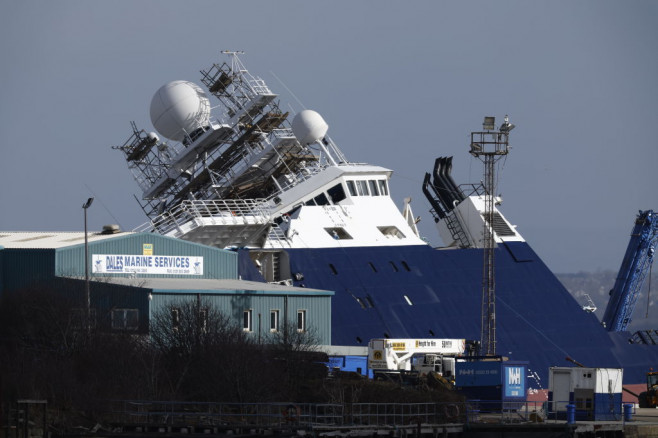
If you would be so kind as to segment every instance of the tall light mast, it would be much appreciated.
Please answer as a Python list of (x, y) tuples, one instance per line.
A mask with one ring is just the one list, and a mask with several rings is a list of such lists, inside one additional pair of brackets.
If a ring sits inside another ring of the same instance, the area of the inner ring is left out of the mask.
[(508, 154), (509, 146), (509, 133), (515, 126), (509, 123), (509, 119), (506, 115), (503, 123), (497, 131), (495, 127), (495, 117), (484, 117), (483, 131), (471, 133), (470, 153), (484, 163), (484, 218), (483, 235), (484, 259), (483, 264), (481, 326), (481, 338), (482, 352), (486, 355), (496, 355), (496, 326), (495, 319), (496, 315), (495, 304), (495, 266), (494, 259), (495, 242), (494, 225), (495, 217), (494, 212), (495, 184), (495, 163)]

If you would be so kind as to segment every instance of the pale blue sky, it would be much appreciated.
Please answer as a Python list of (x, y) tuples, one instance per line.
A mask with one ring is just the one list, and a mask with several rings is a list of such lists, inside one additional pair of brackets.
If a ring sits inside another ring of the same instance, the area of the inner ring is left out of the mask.
[(422, 216), (421, 232), (432, 243), (440, 242), (420, 188), (423, 176), (437, 156), (454, 156), (453, 175), (458, 184), (481, 181), (482, 165), (468, 154), (469, 132), (480, 129), (483, 115), (509, 116), (517, 126), (510, 137), (513, 148), (500, 173), (501, 210), (556, 273), (618, 268), (638, 209), (658, 209), (656, 124), (658, 115), (658, 4), (654, 1), (297, 1), (55, 1), (0, 1), (0, 146), (4, 155), (0, 163), (0, 231), (62, 231), (83, 229), (82, 203), (90, 196), (97, 196), (88, 216), (91, 230), (117, 222), (127, 231), (146, 221), (132, 195), (140, 193), (119, 152), (110, 149), (130, 137), (130, 120), (151, 131), (148, 111), (152, 94), (167, 81), (182, 79), (199, 82), (199, 71), (220, 60), (221, 49), (244, 50), (243, 60), (251, 72), (264, 78), (295, 111), (301, 109), (272, 72), (307, 106), (321, 113), (330, 125), (329, 134), (352, 161), (375, 163), (393, 169), (392, 195), (400, 207), (405, 196), (411, 196), (414, 214)]

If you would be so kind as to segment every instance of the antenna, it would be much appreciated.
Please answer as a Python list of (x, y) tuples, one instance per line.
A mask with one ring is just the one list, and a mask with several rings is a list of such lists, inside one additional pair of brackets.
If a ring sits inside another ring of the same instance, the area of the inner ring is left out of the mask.
[(484, 182), (485, 200), (483, 234), (484, 246), (484, 251), (482, 287), (482, 311), (481, 342), (484, 355), (496, 355), (495, 290), (495, 262), (494, 258), (495, 241), (494, 226), (495, 218), (494, 214), (495, 172), (495, 162), (508, 154), (509, 148), (509, 132), (514, 128), (506, 114), (503, 123), (498, 131), (495, 130), (495, 117), (488, 116), (484, 118), (483, 131), (471, 132), (470, 154), (484, 162)]

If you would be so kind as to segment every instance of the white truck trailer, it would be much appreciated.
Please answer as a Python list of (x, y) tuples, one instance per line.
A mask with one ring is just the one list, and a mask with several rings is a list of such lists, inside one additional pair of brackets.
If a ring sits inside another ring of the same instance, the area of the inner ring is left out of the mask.
[(471, 353), (467, 349), (472, 345), (464, 339), (431, 339), (371, 339), (368, 346), (368, 368), (372, 370), (375, 379), (396, 376), (424, 377), (431, 373), (449, 381), (453, 380), (455, 372), (455, 357)]

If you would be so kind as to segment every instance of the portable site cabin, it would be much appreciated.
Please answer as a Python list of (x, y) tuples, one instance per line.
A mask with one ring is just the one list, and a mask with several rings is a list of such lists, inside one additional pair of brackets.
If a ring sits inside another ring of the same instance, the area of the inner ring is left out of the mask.
[(589, 421), (612, 420), (622, 420), (622, 392), (623, 370), (618, 368), (553, 367), (549, 371), (548, 411), (552, 413), (556, 413), (559, 417), (566, 416), (569, 404), (575, 407), (575, 419)]

